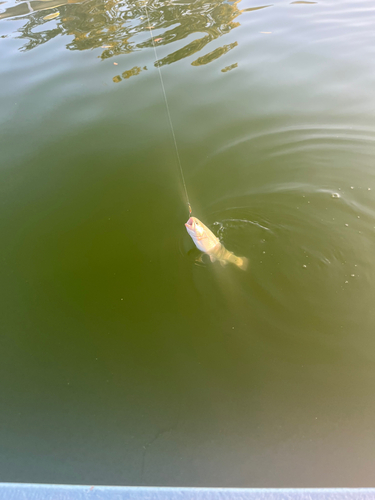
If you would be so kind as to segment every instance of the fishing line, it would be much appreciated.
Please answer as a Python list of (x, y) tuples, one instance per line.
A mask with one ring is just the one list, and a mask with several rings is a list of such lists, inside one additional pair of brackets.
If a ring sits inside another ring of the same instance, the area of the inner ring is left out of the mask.
[(161, 85), (166, 107), (169, 122), (175, 148), (178, 163), (185, 192), (189, 213), (189, 217), (192, 213), (192, 211), (187, 190), (186, 184), (179, 153), (176, 139), (173, 125), (170, 112), (167, 98), (164, 84), (160, 67), (158, 64), (158, 59), (157, 52), (151, 25), (147, 7), (145, 4), (146, 15), (147, 13), (148, 27), (149, 31), (150, 29), (151, 38), (154, 50), (156, 62), (156, 65), (158, 69)]

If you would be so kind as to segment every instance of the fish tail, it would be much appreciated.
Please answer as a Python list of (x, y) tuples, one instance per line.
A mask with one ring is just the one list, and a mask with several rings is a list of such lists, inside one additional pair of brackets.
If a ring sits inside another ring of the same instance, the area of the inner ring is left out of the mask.
[(231, 262), (243, 270), (246, 270), (248, 266), (248, 259), (245, 257), (238, 257), (232, 253), (229, 254), (227, 258), (228, 261)]
[(246, 257), (236, 257), (236, 260), (235, 264), (241, 269), (245, 271), (247, 269), (249, 261), (248, 260)]

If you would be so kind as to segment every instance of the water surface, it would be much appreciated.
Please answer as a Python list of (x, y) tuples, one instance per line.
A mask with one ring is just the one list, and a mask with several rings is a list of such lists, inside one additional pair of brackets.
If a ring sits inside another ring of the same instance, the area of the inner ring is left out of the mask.
[[(0, 481), (44, 482), (92, 484), (279, 487), (288, 486), (374, 486), (375, 444), (375, 288), (375, 185), (374, 8), (370, 0), (300, 2), (212, 1), (155, 1), (148, 3), (149, 21), (142, 1), (90, 0), (8, 0), (0, 4), (0, 139), (1, 325), (0, 374)], [(197, 252), (183, 225), (188, 215), (157, 68), (162, 72), (192, 209), (222, 240), (227, 248), (250, 259), (246, 273), (232, 266), (196, 262)], [(157, 60), (151, 43), (150, 26), (156, 40)]]

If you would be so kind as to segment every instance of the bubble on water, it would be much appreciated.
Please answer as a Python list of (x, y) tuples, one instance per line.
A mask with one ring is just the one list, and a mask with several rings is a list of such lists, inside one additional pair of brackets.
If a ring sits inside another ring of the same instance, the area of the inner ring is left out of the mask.
[(340, 198), (340, 194), (338, 193), (333, 193), (332, 196), (332, 198)]
[(350, 224), (345, 224), (346, 227), (350, 226), (348, 225)]
[(349, 188), (354, 189), (354, 187), (352, 186)]
[(307, 268), (307, 266), (305, 265), (302, 266), (303, 268)]
[(371, 188), (368, 188), (368, 191), (371, 191)]
[(355, 274), (351, 274), (351, 277), (355, 277)]
[(348, 284), (348, 281), (345, 281), (345, 284)]

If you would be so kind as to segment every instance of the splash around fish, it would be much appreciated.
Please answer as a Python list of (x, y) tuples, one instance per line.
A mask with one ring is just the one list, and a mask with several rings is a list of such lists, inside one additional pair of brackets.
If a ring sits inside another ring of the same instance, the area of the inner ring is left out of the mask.
[(200, 220), (195, 217), (190, 217), (188, 221), (184, 224), (188, 233), (191, 237), (194, 243), (199, 250), (209, 255), (211, 261), (214, 262), (217, 260), (223, 265), (225, 265), (229, 262), (234, 264), (242, 270), (246, 270), (248, 266), (248, 259), (245, 257), (238, 257), (224, 247), (216, 236), (212, 232), (212, 231), (203, 224)]

